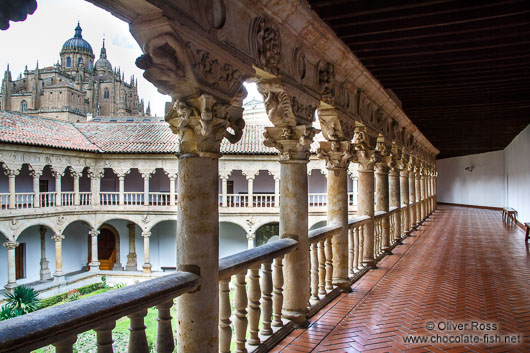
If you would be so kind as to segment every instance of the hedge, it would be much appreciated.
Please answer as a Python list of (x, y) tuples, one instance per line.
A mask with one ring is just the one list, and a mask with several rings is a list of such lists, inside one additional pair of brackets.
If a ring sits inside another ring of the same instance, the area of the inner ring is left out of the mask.
[[(107, 286), (106, 282), (98, 282), (78, 288), (77, 289), (80, 295), (84, 295), (106, 287)], [(52, 306), (65, 300), (67, 293), (56, 295), (51, 297), (40, 300), (41, 304), (41, 308)]]

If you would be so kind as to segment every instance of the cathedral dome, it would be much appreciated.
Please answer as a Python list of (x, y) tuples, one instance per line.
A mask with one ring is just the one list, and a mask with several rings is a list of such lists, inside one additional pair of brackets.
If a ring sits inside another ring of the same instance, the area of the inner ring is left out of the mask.
[(112, 66), (110, 62), (107, 58), (106, 53), (105, 42), (103, 39), (103, 45), (101, 50), (100, 57), (95, 63), (95, 67), (94, 65), (95, 70), (105, 70), (112, 71)]
[(93, 51), (91, 45), (87, 41), (82, 38), (82, 30), (79, 23), (75, 29), (75, 33), (74, 37), (69, 39), (64, 43), (61, 51), (77, 51), (93, 55)]

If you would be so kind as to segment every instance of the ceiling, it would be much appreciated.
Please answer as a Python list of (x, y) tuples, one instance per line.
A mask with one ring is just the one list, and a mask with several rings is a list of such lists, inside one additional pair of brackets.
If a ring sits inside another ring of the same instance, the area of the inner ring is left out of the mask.
[(426, 0), (308, 0), (314, 10), (328, 24), (385, 88), (392, 90), (402, 102), (403, 110), (424, 135), (440, 150), (438, 159), (504, 149), (519, 132), (530, 123), (530, 0), (506, 0), (502, 1)]

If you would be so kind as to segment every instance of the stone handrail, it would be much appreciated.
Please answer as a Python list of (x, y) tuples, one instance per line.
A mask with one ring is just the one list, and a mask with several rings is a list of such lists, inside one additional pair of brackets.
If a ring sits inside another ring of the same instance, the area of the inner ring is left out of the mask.
[(112, 344), (112, 330), (117, 319), (127, 315), (131, 320), (129, 345), (135, 347), (134, 351), (140, 353), (148, 353), (148, 348), (145, 333), (144, 318), (147, 313), (147, 308), (157, 306), (159, 313), (158, 338), (163, 338), (164, 343), (173, 345), (170, 311), (174, 298), (184, 293), (193, 292), (200, 283), (200, 279), (197, 275), (186, 272), (177, 272), (172, 274), (76, 301), (48, 308), (0, 322), (0, 352), (13, 352), (28, 351), (52, 344), (56, 347), (57, 352), (71, 352), (78, 334), (94, 328), (97, 334), (98, 351), (109, 351)]
[[(248, 350), (263, 349), (269, 348), (290, 330), (284, 328), (281, 311), (283, 303), (283, 267), (282, 260), (283, 256), (296, 248), (298, 244), (296, 240), (285, 238), (268, 244), (220, 259), (219, 268), (219, 353), (229, 352), (232, 340), (232, 329), (231, 324), (232, 304), (234, 308), (234, 323), (236, 352), (247, 352), (247, 345), (252, 346)], [(233, 298), (233, 304), (230, 300), (230, 282), (234, 279), (235, 288)], [(247, 325), (249, 333), (249, 337), (247, 342)]]

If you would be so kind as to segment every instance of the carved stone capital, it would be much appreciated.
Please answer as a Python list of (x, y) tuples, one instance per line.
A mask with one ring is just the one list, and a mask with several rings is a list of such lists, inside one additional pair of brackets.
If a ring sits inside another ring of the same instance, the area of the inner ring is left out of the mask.
[(9, 250), (12, 250), (16, 248), (19, 244), (18, 242), (12, 241), (6, 241), (8, 242), (4, 242), (3, 245), (5, 247)]
[(311, 125), (314, 119), (314, 114), (318, 101), (306, 93), (294, 87), (285, 85), (280, 80), (275, 79), (271, 80), (261, 80), (258, 84), (258, 89), (264, 97), (264, 102), (268, 117), (275, 127), (293, 127), (299, 125)]
[(89, 230), (89, 235), (92, 237), (97, 237), (100, 233), (100, 231), (96, 229), (93, 229)]
[(265, 127), (266, 131), (264, 134), (265, 139), (264, 146), (273, 147), (279, 150), (280, 154), (280, 161), (302, 161), (306, 162), (309, 160), (310, 152), (310, 146), (313, 141), (314, 136), (320, 131), (310, 126), (300, 125), (293, 127)]
[(130, 168), (122, 168), (114, 167), (116, 168), (112, 168), (114, 172), (118, 178), (125, 178), (125, 176), (129, 174), (131, 170)]
[(143, 231), (141, 235), (143, 236), (141, 237), (148, 238), (151, 236), (151, 232), (147, 231)]
[(66, 167), (54, 167), (56, 168), (51, 167), (53, 168), (51, 172), (53, 177), (56, 178), (60, 178), (65, 175), (65, 173)]
[(55, 241), (56, 242), (61, 242), (65, 237), (64, 235), (60, 234), (55, 234), (51, 236), (51, 239)]
[(356, 152), (354, 159), (353, 160), (361, 165), (362, 169), (369, 170), (373, 170), (375, 162), (378, 162), (377, 154), (376, 150), (372, 148), (372, 144), (369, 138), (368, 133), (365, 126), (361, 124), (356, 124), (352, 143)]
[(20, 174), (20, 169), (17, 169), (13, 167), (9, 167), (7, 164), (3, 163), (2, 162), (2, 167), (4, 171), (4, 174), (9, 177), (15, 177)]
[(103, 177), (104, 175), (104, 170), (100, 169), (96, 169), (90, 168), (87, 174), (90, 179), (99, 179)]
[(349, 141), (320, 141), (320, 147), (317, 151), (318, 157), (324, 159), (326, 162), (326, 167), (330, 169), (341, 168), (347, 168), (355, 153), (353, 146)]
[(318, 117), (324, 138), (329, 141), (337, 141), (350, 140), (353, 138), (355, 127), (355, 121), (348, 116), (337, 109), (322, 103), (318, 109)]
[[(198, 97), (185, 100), (178, 100), (174, 102), (173, 109), (166, 115), (165, 119), (170, 125), (173, 132), (179, 136), (180, 140), (180, 155), (190, 154), (202, 157), (219, 158), (221, 140), (226, 137), (230, 142), (234, 143), (240, 140), (245, 123), (242, 117), (242, 108), (217, 101), (212, 95), (203, 94)], [(235, 134), (228, 133), (227, 128), (231, 128)]]

